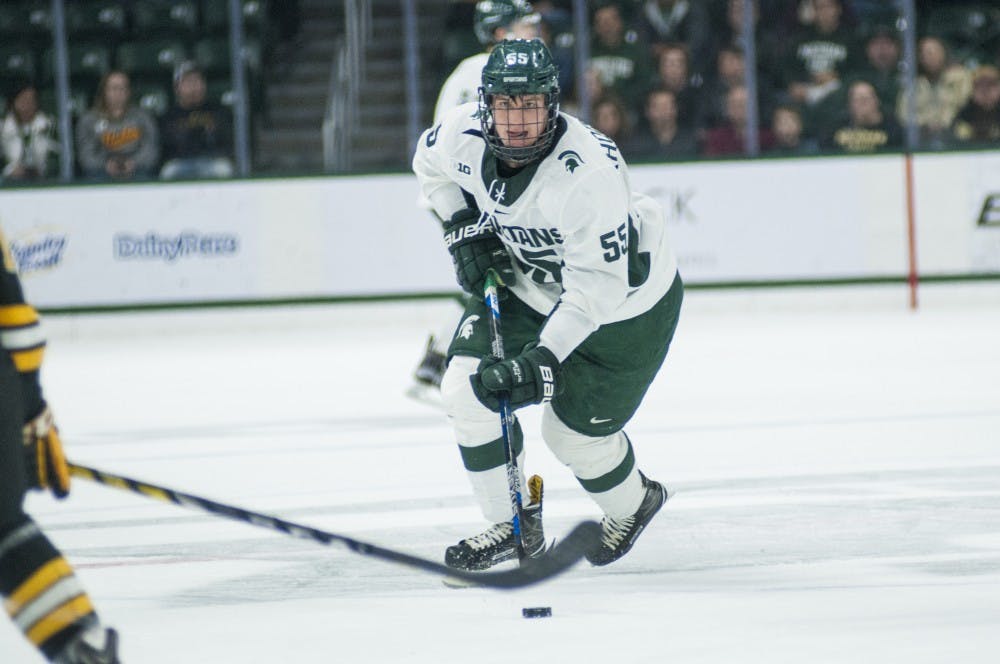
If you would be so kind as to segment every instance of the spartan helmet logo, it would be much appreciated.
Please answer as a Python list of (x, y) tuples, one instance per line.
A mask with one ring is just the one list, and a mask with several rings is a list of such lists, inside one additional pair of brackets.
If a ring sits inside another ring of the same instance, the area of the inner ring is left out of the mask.
[(585, 162), (579, 154), (572, 150), (566, 150), (558, 155), (558, 160), (563, 161), (567, 171), (571, 173), (575, 172), (576, 168)]

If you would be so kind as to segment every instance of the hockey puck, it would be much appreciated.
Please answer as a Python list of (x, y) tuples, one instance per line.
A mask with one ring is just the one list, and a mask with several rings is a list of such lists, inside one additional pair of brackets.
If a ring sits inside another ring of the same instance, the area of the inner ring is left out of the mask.
[(522, 615), (524, 618), (528, 618), (551, 617), (552, 613), (551, 607), (532, 607), (528, 608), (522, 608)]

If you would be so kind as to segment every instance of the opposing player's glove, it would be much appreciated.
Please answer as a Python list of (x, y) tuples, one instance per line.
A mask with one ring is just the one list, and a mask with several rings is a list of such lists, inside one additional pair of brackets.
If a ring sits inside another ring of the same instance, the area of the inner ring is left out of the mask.
[(511, 410), (529, 405), (546, 402), (562, 391), (558, 381), (560, 364), (552, 352), (542, 346), (535, 346), (510, 359), (499, 361), (491, 358), (482, 360), (475, 375), (469, 377), (474, 391), (481, 403), (494, 412), (500, 412), (500, 392), (508, 392)]
[(48, 489), (58, 498), (65, 498), (70, 492), (70, 474), (60, 437), (50, 408), (46, 405), (40, 414), (23, 426), (23, 439), (25, 459), (29, 484), (33, 488), (43, 490)]
[(449, 221), (443, 223), (445, 243), (452, 257), (458, 283), (467, 292), (477, 297), (482, 297), (487, 270), (493, 269), (496, 273), (501, 285), (511, 286), (514, 282), (515, 274), (511, 258), (502, 242), (491, 227), (479, 224), (479, 212), (470, 208), (464, 208), (454, 213)]

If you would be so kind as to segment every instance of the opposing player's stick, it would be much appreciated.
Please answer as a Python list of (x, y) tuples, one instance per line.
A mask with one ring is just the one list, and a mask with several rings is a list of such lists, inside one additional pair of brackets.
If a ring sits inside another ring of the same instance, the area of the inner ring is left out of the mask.
[[(521, 526), (523, 522), (523, 505), (521, 491), (520, 473), (517, 463), (517, 458), (513, 448), (512, 426), (514, 421), (507, 392), (499, 392), (501, 431), (503, 436), (507, 479), (513, 514), (513, 529), (519, 560), (525, 561), (525, 551)], [(500, 325), (500, 316), (498, 286), (498, 277), (491, 268), (487, 273), (484, 290), (485, 303), (489, 310), (489, 325), (491, 340), (491, 349), (494, 358), (500, 361), (505, 360), (505, 355)]]
[(546, 580), (570, 568), (598, 543), (601, 530), (597, 522), (585, 521), (580, 523), (554, 547), (543, 556), (531, 559), (516, 569), (496, 572), (467, 572), (450, 568), (441, 563), (367, 543), (342, 535), (329, 532), (178, 491), (73, 463), (68, 464), (72, 475), (125, 491), (139, 494), (157, 500), (176, 504), (327, 545), (341, 544), (353, 552), (408, 566), (415, 569), (492, 588), (511, 589), (527, 586)]

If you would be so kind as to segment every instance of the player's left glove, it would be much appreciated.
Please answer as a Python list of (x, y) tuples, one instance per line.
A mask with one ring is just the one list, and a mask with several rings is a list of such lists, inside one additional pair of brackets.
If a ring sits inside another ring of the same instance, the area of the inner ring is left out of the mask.
[(28, 483), (33, 489), (50, 490), (58, 498), (65, 498), (70, 492), (70, 473), (58, 431), (50, 408), (46, 405), (40, 413), (23, 427), (23, 437), (25, 464), (28, 471)]
[(448, 222), (444, 222), (444, 236), (446, 245), (452, 257), (458, 283), (467, 292), (476, 297), (482, 297), (487, 272), (492, 269), (496, 273), (501, 285), (514, 285), (515, 275), (511, 257), (491, 226), (479, 224), (479, 211), (469, 208), (464, 208), (454, 213)]
[(508, 392), (511, 410), (529, 405), (547, 402), (563, 390), (558, 381), (560, 364), (552, 352), (543, 346), (535, 346), (510, 359), (499, 361), (492, 358), (484, 359), (470, 379), (474, 392), (481, 403), (494, 412), (500, 412), (500, 392)]

